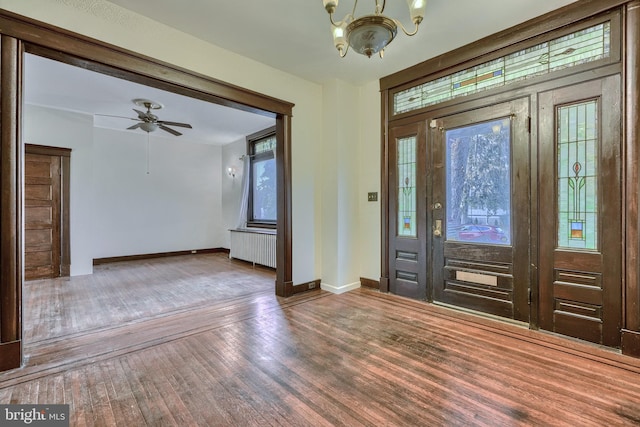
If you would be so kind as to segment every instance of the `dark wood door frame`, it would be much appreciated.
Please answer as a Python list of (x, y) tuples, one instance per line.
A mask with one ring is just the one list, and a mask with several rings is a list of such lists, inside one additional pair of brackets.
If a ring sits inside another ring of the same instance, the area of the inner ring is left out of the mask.
[(60, 276), (70, 276), (70, 267), (71, 263), (70, 248), (70, 165), (71, 149), (29, 144), (25, 144), (25, 154), (37, 154), (51, 156), (56, 156), (60, 158), (61, 177), (60, 194), (61, 201), (60, 207)]
[[(612, 55), (618, 55), (611, 64), (619, 66), (622, 71), (623, 93), (621, 101), (623, 106), (623, 166), (622, 261), (624, 268), (622, 279), (622, 310), (621, 349), (624, 354), (640, 357), (640, 117), (640, 0), (579, 0), (574, 3), (495, 34), (381, 79), (381, 189), (381, 268), (380, 291), (388, 291), (389, 273), (389, 240), (387, 227), (389, 212), (388, 196), (385, 191), (389, 176), (388, 132), (391, 126), (410, 123), (427, 114), (430, 108), (393, 117), (392, 106), (394, 93), (420, 83), (436, 79), (462, 69), (503, 55), (516, 45), (534, 39), (538, 40), (575, 23), (592, 19), (608, 14), (621, 16), (621, 26), (615, 30), (612, 39)], [(538, 282), (537, 273), (534, 268), (531, 275), (533, 284)], [(532, 301), (538, 300), (537, 289), (533, 286)], [(532, 182), (532, 198), (536, 196), (537, 187)], [(456, 104), (456, 100), (444, 104), (445, 109)], [(532, 323), (537, 324), (537, 313), (532, 313)], [(531, 251), (537, 251), (537, 242), (532, 242)], [(532, 222), (532, 233), (537, 234), (536, 223)], [(523, 83), (520, 87), (514, 86), (513, 90), (522, 92)], [(594, 74), (593, 78), (607, 75), (604, 69), (601, 75)], [(532, 211), (532, 218), (537, 214), (535, 205)], [(482, 95), (469, 97), (477, 101)]]
[(624, 296), (623, 309), (626, 315), (624, 320), (621, 339), (621, 346), (623, 353), (630, 354), (640, 358), (640, 219), (639, 215), (640, 205), (640, 28), (640, 0), (635, 0), (627, 5), (625, 17), (626, 21), (625, 34), (626, 42), (624, 91), (626, 98), (624, 105), (625, 114), (624, 123), (624, 148), (626, 152), (623, 188), (624, 188), (623, 209), (626, 209), (626, 221), (622, 224), (625, 230), (624, 253), (627, 267), (625, 280), (626, 292)]
[(20, 57), (19, 40), (2, 34), (0, 38), (0, 371), (18, 367), (22, 359), (21, 350), (22, 248), (22, 190), (21, 175), (22, 153), (19, 128), (17, 120), (19, 112)]
[(245, 89), (176, 66), (81, 35), (0, 9), (0, 233), (0, 371), (20, 366), (22, 359), (21, 349), (22, 255), (22, 144), (21, 135), (23, 56), (25, 52), (31, 53), (97, 72), (214, 103), (276, 118), (277, 149), (276, 150), (278, 193), (277, 254), (276, 295), (285, 297), (293, 294), (292, 271), (291, 172), (291, 120), (294, 104)]

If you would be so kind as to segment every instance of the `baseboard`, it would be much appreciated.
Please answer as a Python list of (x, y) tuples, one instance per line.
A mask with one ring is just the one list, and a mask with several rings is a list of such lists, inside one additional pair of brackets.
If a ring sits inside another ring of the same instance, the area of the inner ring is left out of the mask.
[(340, 294), (356, 289), (360, 288), (361, 284), (359, 280), (350, 284), (340, 286), (336, 286), (324, 283), (321, 284), (321, 289), (328, 291), (335, 294)]
[(621, 332), (621, 349), (623, 354), (634, 357), (640, 358), (640, 331), (635, 331), (623, 329)]
[(375, 280), (361, 277), (360, 282), (361, 286), (374, 289), (380, 289), (380, 282)]
[(97, 258), (93, 259), (93, 265), (98, 265), (117, 262), (149, 259), (167, 257), (187, 255), (209, 253), (229, 253), (229, 249), (223, 248), (210, 248), (206, 249), (199, 249), (169, 252), (145, 254), (121, 256), (101, 258)]
[(21, 345), (21, 341), (10, 341), (12, 342), (0, 343), (0, 355), (3, 355), (0, 358), (0, 372), (18, 368), (21, 366), (22, 362)]
[(292, 294), (295, 294), (307, 291), (312, 290), (320, 289), (321, 283), (321, 279), (316, 280), (296, 285), (295, 284), (292, 288)]
[(380, 292), (387, 293), (389, 292), (389, 279), (384, 277), (381, 277), (380, 280), (380, 289), (379, 287)]

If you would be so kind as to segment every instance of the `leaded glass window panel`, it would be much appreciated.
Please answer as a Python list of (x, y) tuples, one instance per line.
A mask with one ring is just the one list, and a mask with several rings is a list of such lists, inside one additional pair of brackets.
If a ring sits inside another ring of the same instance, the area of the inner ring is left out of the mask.
[(610, 41), (611, 25), (609, 21), (600, 24), (524, 49), (502, 57), (408, 89), (395, 93), (393, 99), (393, 113), (399, 114), (422, 108), (459, 97), (542, 75), (562, 69), (610, 57)]
[(485, 243), (507, 245), (511, 244), (510, 229), (511, 185), (510, 181), (511, 167), (510, 151), (511, 129), (509, 117), (446, 131), (446, 191), (447, 195), (446, 216), (447, 240), (474, 243)]
[(416, 158), (417, 140), (415, 136), (397, 139), (397, 162), (398, 190), (397, 188), (398, 201), (397, 214), (398, 222), (397, 235), (403, 237), (417, 237), (417, 231), (416, 222), (417, 218), (416, 211)]
[(259, 141), (254, 144), (253, 154), (260, 154), (269, 151), (275, 150), (276, 146), (276, 138), (277, 137), (273, 136)]
[(598, 100), (592, 100), (557, 108), (557, 145), (558, 237), (558, 247), (577, 248), (596, 250), (598, 242), (598, 176)]

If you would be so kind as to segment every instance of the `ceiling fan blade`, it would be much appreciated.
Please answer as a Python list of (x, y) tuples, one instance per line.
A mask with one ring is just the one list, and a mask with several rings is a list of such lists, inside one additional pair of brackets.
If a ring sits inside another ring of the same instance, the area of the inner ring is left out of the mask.
[(138, 121), (140, 119), (123, 116), (115, 115), (103, 114), (95, 113), (94, 115), (96, 116), (109, 117), (126, 119), (130, 120), (134, 120)]
[(158, 124), (162, 124), (172, 126), (177, 126), (181, 127), (190, 128), (191, 130), (192, 126), (190, 124), (184, 123), (174, 122), (166, 121), (162, 121), (161, 120), (157, 121)]
[(159, 128), (176, 136), (179, 136), (183, 134), (173, 129), (167, 127), (162, 124), (159, 124)]
[(135, 109), (133, 109), (138, 115), (139, 119), (144, 120), (148, 118), (149, 118), (148, 114), (139, 110)]
[(139, 128), (142, 126), (142, 123), (138, 123), (136, 124), (131, 126), (127, 128), (127, 130), (131, 130)]

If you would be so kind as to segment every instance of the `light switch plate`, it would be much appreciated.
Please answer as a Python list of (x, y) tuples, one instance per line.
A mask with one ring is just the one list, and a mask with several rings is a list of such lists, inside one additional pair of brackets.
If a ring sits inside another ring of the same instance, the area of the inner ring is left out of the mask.
[(377, 201), (378, 199), (378, 193), (376, 192), (369, 192), (368, 195), (368, 201), (370, 202)]

